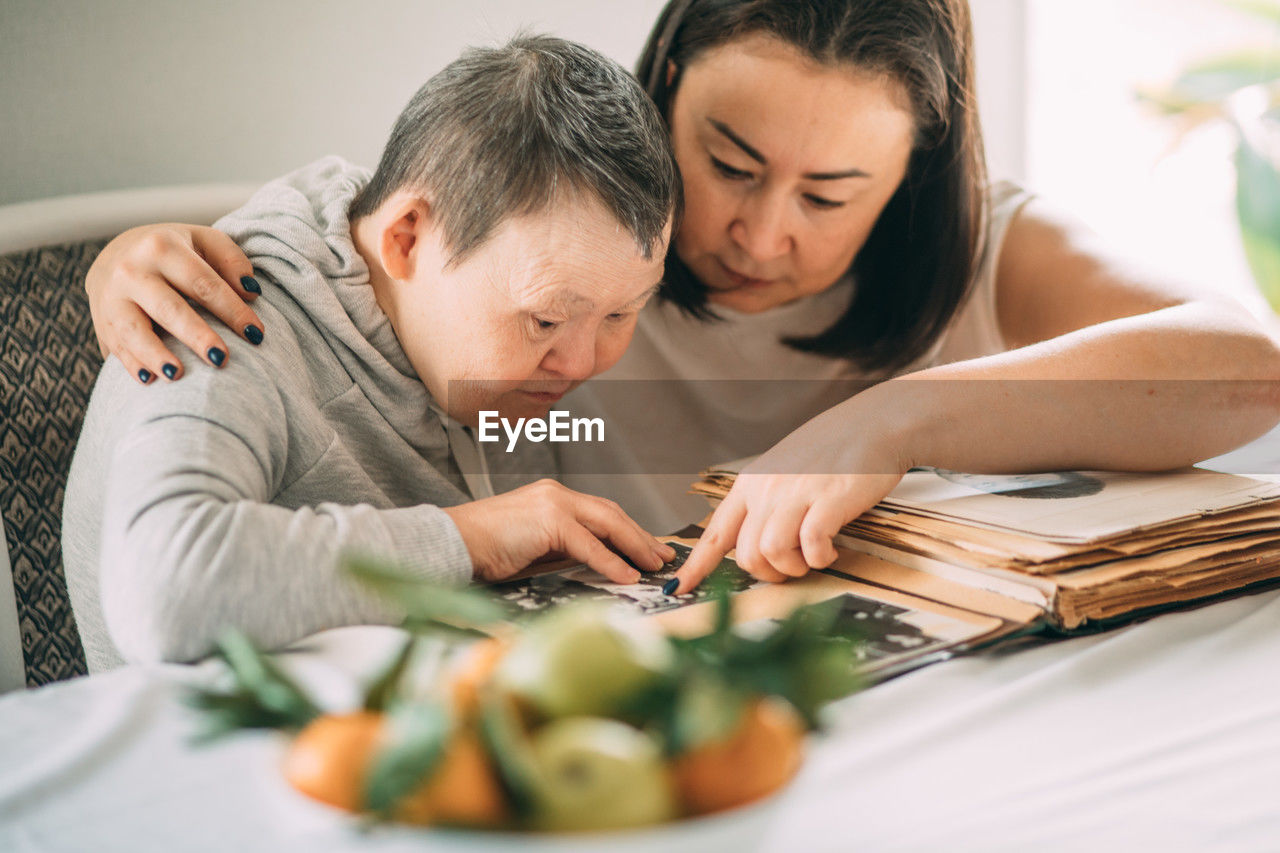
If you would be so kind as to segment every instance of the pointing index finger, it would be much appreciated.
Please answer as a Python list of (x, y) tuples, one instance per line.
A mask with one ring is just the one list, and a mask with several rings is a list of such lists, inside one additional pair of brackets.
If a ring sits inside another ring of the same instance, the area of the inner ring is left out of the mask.
[(746, 507), (731, 494), (715, 511), (705, 531), (685, 562), (675, 574), (679, 584), (671, 594), (684, 594), (694, 589), (714, 570), (729, 551), (733, 549), (746, 514)]

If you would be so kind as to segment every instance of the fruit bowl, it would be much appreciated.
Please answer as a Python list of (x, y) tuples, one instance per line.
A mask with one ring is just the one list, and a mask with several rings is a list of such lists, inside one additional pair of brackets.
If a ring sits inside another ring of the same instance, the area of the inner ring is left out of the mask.
[[(272, 659), (235, 632), (225, 637), (219, 650), (232, 678), (231, 690), (197, 689), (190, 700), (207, 715), (209, 736), (246, 728), (273, 728), (291, 735), (278, 772), (297, 793), (361, 818), (361, 824), (387, 834), (432, 832), (433, 841), (465, 847), (515, 843), (535, 849), (753, 849), (763, 837), (780, 792), (800, 770), (807, 733), (815, 729), (819, 708), (859, 687), (851, 638), (834, 633), (839, 601), (800, 606), (767, 631), (735, 632), (728, 593), (718, 595), (713, 627), (704, 635), (669, 637), (651, 621), (624, 618), (605, 605), (566, 605), (513, 628), (495, 602), (474, 591), (422, 589), (422, 582), (398, 577), (393, 585), (379, 568), (375, 589), (395, 589), (410, 618), (410, 634), (394, 657), (369, 681), (358, 709), (327, 712)], [(444, 669), (434, 665), (425, 685), (417, 661), (429, 633), (436, 664), (441, 640), (455, 650)]]
[(556, 851), (608, 851), (614, 853), (657, 851), (664, 853), (704, 853), (708, 851), (731, 850), (735, 853), (749, 853), (763, 844), (785, 798), (785, 791), (776, 795), (720, 813), (684, 818), (647, 828), (593, 832), (544, 832), (498, 831), (440, 827), (424, 828), (390, 825), (379, 829), (377, 834), (392, 839), (429, 840), (432, 849), (465, 851), (518, 849), (524, 853), (536, 853)]
[[(734, 853), (749, 853), (761, 847), (769, 838), (793, 792), (790, 785), (768, 797), (715, 814), (680, 818), (663, 824), (636, 829), (589, 832), (551, 832), (440, 826), (416, 826), (388, 821), (371, 826), (359, 818), (300, 795), (278, 774), (267, 783), (268, 806), (282, 823), (292, 827), (291, 837), (301, 848), (322, 849), (367, 845), (370, 850), (426, 850), (467, 852), (520, 850), (524, 853), (589, 851), (685, 853), (730, 850)], [(279, 762), (288, 746), (283, 740), (267, 750)]]

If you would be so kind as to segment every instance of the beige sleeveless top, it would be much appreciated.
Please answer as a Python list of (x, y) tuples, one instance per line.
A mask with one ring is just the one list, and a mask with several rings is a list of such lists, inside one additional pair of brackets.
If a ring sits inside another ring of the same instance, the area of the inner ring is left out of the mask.
[[(562, 407), (579, 416), (603, 417), (606, 441), (598, 444), (563, 444), (555, 446), (563, 482), (572, 488), (612, 498), (655, 534), (669, 532), (701, 518), (708, 512), (705, 500), (686, 494), (699, 471), (711, 464), (760, 453), (807, 420), (855, 393), (870, 377), (848, 361), (800, 352), (781, 342), (783, 337), (813, 335), (826, 329), (845, 310), (853, 296), (854, 281), (847, 278), (821, 293), (754, 315), (716, 307), (722, 322), (695, 320), (670, 303), (654, 301), (641, 313), (632, 344), (616, 366), (566, 397)], [(899, 373), (1005, 351), (996, 315), (996, 268), (1008, 223), (1032, 196), (1010, 183), (992, 186), (986, 235), (973, 289), (952, 323), (928, 353)]]

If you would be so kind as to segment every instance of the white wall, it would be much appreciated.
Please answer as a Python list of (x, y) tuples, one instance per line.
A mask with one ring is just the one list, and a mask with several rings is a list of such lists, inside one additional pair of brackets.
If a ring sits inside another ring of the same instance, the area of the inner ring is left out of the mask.
[[(586, 42), (631, 68), (663, 0), (219, 0), (0, 0), (0, 204), (71, 193), (187, 182), (265, 180), (316, 157), (333, 152), (372, 166), (396, 115), (415, 89), (467, 44), (501, 41), (523, 25)], [(1020, 52), (1016, 13), (1024, 0), (974, 0), (981, 46), (998, 54), (982, 82), (995, 93), (982, 95), (991, 128), (990, 148), (1000, 174), (1021, 174), (1019, 94), (1006, 57)]]
[(972, 0), (978, 96), (984, 129), (987, 157), (992, 178), (1025, 181), (1027, 174), (1028, 59), (1026, 34), (1028, 23), (1027, 0)]
[(414, 91), (467, 44), (496, 42), (526, 24), (589, 43), (630, 67), (662, 0), (616, 2), (488, 0), (469, 2), (417, 0), (223, 0), (214, 3), (166, 0), (0, 0), (0, 203), (75, 192), (194, 181), (266, 179), (323, 154), (335, 153), (372, 165), (397, 114)]

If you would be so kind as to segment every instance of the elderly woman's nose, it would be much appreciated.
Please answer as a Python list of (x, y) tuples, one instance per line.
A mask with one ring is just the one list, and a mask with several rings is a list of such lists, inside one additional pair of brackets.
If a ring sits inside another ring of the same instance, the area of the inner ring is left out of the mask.
[(543, 369), (569, 380), (582, 380), (588, 378), (595, 374), (596, 356), (595, 340), (589, 336), (575, 335), (558, 341), (545, 356), (541, 365)]

